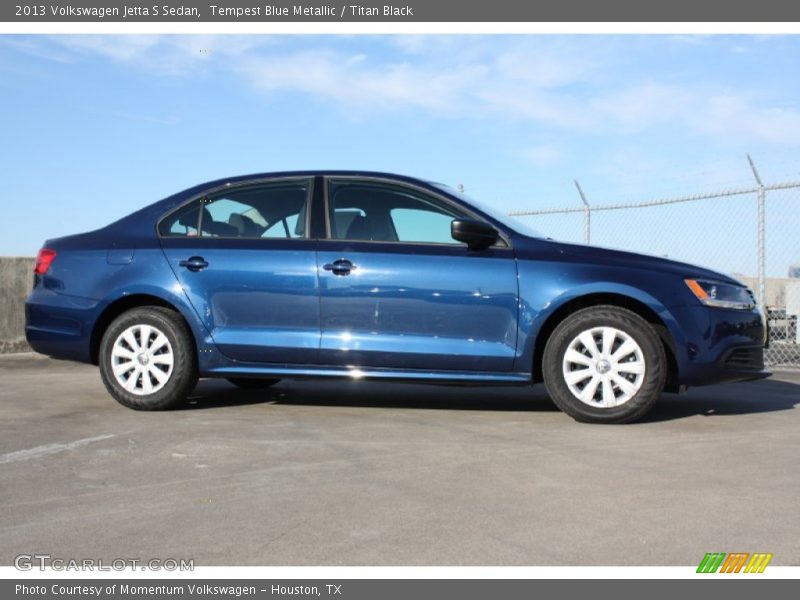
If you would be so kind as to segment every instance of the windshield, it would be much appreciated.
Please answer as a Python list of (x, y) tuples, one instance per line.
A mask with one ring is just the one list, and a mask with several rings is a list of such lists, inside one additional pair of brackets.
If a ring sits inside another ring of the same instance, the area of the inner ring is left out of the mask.
[(500, 210), (487, 205), (483, 202), (473, 198), (445, 184), (435, 183), (431, 183), (436, 187), (455, 197), (464, 199), (468, 203), (474, 206), (491, 217), (514, 231), (526, 236), (540, 238), (546, 238), (543, 234), (517, 218), (509, 216)]

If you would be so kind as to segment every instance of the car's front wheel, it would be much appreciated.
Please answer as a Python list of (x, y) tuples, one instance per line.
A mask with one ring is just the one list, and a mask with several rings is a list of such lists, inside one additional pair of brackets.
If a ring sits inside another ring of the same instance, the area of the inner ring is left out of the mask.
[(164, 410), (173, 408), (182, 403), (195, 386), (198, 378), (197, 362), (190, 331), (179, 314), (172, 310), (160, 307), (142, 307), (125, 312), (114, 320), (105, 332), (100, 346), (99, 363), (102, 380), (110, 394), (119, 402), (127, 407), (139, 410)]
[(639, 419), (650, 410), (662, 393), (666, 378), (666, 360), (663, 346), (653, 327), (637, 314), (617, 306), (595, 306), (578, 311), (560, 323), (553, 332), (547, 343), (543, 358), (543, 378), (549, 394), (558, 407), (578, 421), (596, 423), (624, 423)]

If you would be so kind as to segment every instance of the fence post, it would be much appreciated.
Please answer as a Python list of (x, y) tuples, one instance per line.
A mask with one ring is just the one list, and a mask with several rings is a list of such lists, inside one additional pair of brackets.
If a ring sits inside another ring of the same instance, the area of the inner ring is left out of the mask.
[(765, 188), (761, 178), (751, 157), (748, 152), (747, 158), (758, 186), (758, 191), (757, 195), (758, 201), (758, 288), (757, 292), (759, 305), (766, 314), (767, 309), (766, 305), (765, 280)]
[(584, 206), (584, 242), (588, 245), (591, 241), (591, 208), (581, 187), (578, 181), (574, 179), (574, 182)]

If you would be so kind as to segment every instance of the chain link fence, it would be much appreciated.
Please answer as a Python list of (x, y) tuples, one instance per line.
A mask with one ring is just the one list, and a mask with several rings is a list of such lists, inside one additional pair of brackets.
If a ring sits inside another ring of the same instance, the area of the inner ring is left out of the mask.
[(732, 275), (747, 284), (754, 292), (769, 321), (769, 347), (764, 357), (768, 367), (800, 369), (800, 185), (800, 181), (764, 184), (754, 166), (755, 186), (651, 201), (611, 204), (591, 204), (576, 181), (581, 204), (570, 207), (511, 212), (512, 216), (523, 217), (533, 226), (554, 239), (577, 242), (650, 254), (705, 266)]

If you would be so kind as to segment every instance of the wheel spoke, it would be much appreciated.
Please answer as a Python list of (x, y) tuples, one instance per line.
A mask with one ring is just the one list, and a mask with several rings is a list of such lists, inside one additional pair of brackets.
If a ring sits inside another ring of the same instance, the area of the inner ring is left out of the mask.
[(142, 370), (140, 368), (137, 364), (127, 379), (125, 383), (125, 388), (129, 391), (133, 391), (137, 386), (138, 380)]
[(604, 327), (602, 333), (602, 354), (606, 356), (610, 356), (616, 336), (617, 332), (613, 328), (609, 327)]
[(113, 358), (121, 358), (130, 361), (136, 357), (136, 353), (126, 348), (120, 344), (114, 346), (112, 353)]
[(159, 350), (167, 344), (168, 340), (166, 336), (162, 333), (158, 333), (154, 340), (148, 349), (151, 352), (155, 352)]
[(575, 350), (570, 348), (566, 353), (564, 359), (567, 362), (581, 365), (586, 366), (590, 366), (593, 362), (591, 358)]
[(602, 403), (603, 407), (611, 407), (615, 406), (616, 402), (616, 397), (613, 390), (613, 387), (608, 376), (603, 378), (602, 395)]
[(136, 364), (132, 361), (128, 361), (114, 365), (113, 370), (115, 376), (119, 377), (127, 373), (132, 369), (136, 367)]
[(140, 347), (144, 350), (149, 349), (149, 340), (151, 333), (151, 326), (144, 324), (139, 327), (139, 331)]
[(592, 403), (598, 387), (600, 383), (601, 379), (598, 375), (594, 374), (592, 378), (586, 385), (581, 392), (580, 397), (581, 400), (586, 403)]
[(619, 361), (629, 355), (635, 352), (639, 349), (638, 345), (631, 339), (626, 339), (623, 343), (614, 353), (611, 357), (612, 361)]
[(610, 373), (610, 378), (622, 391), (626, 396), (632, 395), (637, 389), (635, 385), (628, 380), (615, 373)]
[(157, 380), (159, 384), (165, 383), (169, 378), (166, 372), (152, 365), (147, 371)]
[(169, 354), (162, 354), (156, 355), (151, 358), (151, 363), (156, 364), (164, 365), (170, 367), (174, 364), (174, 360), (173, 356), (170, 352)]
[(141, 348), (137, 339), (133, 332), (133, 329), (127, 329), (122, 335), (122, 337), (129, 347), (135, 353), (141, 350)]
[(153, 392), (153, 387), (150, 375), (150, 368), (142, 369), (142, 387), (145, 394), (149, 394)]
[(584, 331), (578, 338), (593, 358), (598, 358), (600, 353), (595, 342), (594, 337), (590, 331)]
[(643, 361), (634, 361), (630, 362), (621, 362), (616, 364), (614, 368), (618, 372), (634, 374), (643, 374), (645, 370), (645, 365)]
[(571, 371), (565, 374), (565, 378), (566, 382), (570, 385), (574, 385), (589, 378), (593, 376), (592, 370), (588, 369), (581, 369), (579, 370)]

